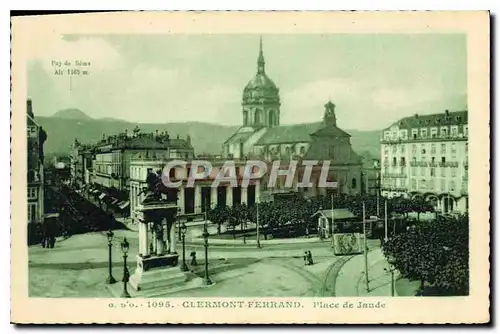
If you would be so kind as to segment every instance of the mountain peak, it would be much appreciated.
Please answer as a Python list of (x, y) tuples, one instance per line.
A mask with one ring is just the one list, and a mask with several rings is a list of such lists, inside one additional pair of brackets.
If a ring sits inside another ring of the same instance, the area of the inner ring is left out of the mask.
[(82, 111), (76, 108), (67, 108), (69, 109), (65, 109), (57, 111), (52, 117), (59, 118), (69, 119), (80, 120), (88, 120), (92, 119), (91, 117), (86, 114)]

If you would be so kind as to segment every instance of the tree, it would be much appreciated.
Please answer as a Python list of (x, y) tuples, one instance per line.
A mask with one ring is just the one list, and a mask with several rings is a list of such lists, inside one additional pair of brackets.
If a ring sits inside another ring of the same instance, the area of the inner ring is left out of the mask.
[(227, 207), (223, 206), (216, 206), (215, 208), (208, 211), (207, 214), (209, 220), (213, 223), (217, 224), (217, 233), (221, 235), (221, 226), (227, 221), (229, 213), (229, 209)]
[(386, 256), (392, 255), (395, 259), (395, 266), (405, 278), (421, 280), (423, 290), (426, 281), (441, 295), (468, 295), (469, 278), (468, 259), (468, 216), (462, 216), (458, 218), (441, 218), (437, 220), (427, 221), (410, 228), (407, 232), (398, 235), (388, 241), (384, 246), (383, 251)]

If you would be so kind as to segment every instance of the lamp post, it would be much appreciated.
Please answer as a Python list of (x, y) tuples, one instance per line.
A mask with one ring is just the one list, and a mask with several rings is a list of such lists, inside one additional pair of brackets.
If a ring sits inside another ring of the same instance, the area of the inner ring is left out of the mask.
[(259, 228), (260, 224), (259, 217), (259, 203), (257, 200), (256, 205), (256, 223), (257, 243), (257, 248), (261, 248), (260, 239), (260, 233)]
[(126, 238), (125, 237), (121, 244), (121, 249), (123, 253), (124, 267), (123, 275), (123, 279), (122, 280), (124, 284), (123, 287), (123, 291), (121, 295), (122, 298), (129, 298), (131, 297), (127, 290), (127, 286), (129, 279), (129, 273), (126, 262), (127, 258), (127, 254), (129, 249), (129, 244)]
[(203, 284), (207, 286), (211, 285), (213, 283), (212, 282), (209, 277), (208, 272), (208, 238), (209, 236), (207, 224), (207, 220), (205, 220), (205, 222), (203, 234), (204, 241), (205, 255), (205, 276), (203, 280)]
[(395, 294), (395, 287), (394, 274), (395, 268), (394, 266), (396, 262), (395, 256), (389, 255), (387, 259), (388, 262), (390, 267), (388, 271), (390, 272), (391, 278), (391, 296), (394, 296)]
[(181, 271), (184, 272), (188, 271), (189, 270), (186, 264), (185, 259), (185, 237), (187, 230), (187, 228), (184, 222), (183, 222), (180, 229), (181, 230), (182, 240), (182, 253), (183, 251), (182, 260)]
[(108, 259), (109, 263), (108, 270), (109, 268), (108, 277), (106, 281), (107, 284), (112, 284), (116, 283), (116, 281), (114, 277), (112, 275), (112, 241), (114, 234), (111, 230), (108, 230), (108, 232), (106, 234), (108, 241)]

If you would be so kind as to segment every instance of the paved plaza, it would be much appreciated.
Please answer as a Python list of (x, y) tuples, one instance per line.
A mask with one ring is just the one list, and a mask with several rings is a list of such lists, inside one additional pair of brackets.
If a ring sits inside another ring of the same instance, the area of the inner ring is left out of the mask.
[[(246, 297), (295, 296), (299, 297), (328, 296), (348, 296), (367, 295), (363, 288), (364, 284), (364, 259), (362, 255), (348, 256), (334, 256), (329, 242), (316, 242), (306, 243), (291, 243), (264, 245), (261, 250), (251, 245), (240, 245), (226, 246), (214, 245), (209, 248), (209, 267), (210, 277), (216, 284), (209, 288), (189, 288), (164, 292), (159, 296), (172, 297), (215, 297)], [(71, 238), (58, 240), (54, 249), (49, 249), (36, 245), (29, 248), (29, 291), (31, 297), (110, 297), (105, 283), (108, 273), (108, 259), (107, 240), (105, 234), (99, 232), (72, 236)], [(368, 295), (386, 296), (390, 294), (390, 276), (384, 270), (386, 263), (377, 245), (378, 241), (370, 240), (369, 267), (372, 290)], [(123, 261), (119, 243), (125, 236), (130, 243), (128, 266), (132, 273), (135, 269), (135, 257), (138, 247), (137, 232), (128, 230), (116, 230), (112, 251), (113, 259), (113, 274), (116, 280), (121, 280), (123, 271)], [(187, 243), (186, 254), (195, 249), (198, 255), (198, 266), (190, 266), (195, 273), (202, 275), (204, 266), (202, 245)], [(306, 266), (302, 257), (305, 250), (311, 250), (314, 260), (314, 265)]]

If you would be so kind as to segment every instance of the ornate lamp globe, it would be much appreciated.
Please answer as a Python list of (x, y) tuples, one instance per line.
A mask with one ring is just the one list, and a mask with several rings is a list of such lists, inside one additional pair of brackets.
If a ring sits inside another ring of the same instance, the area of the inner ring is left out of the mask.
[(107, 231), (106, 235), (109, 243), (111, 243), (113, 239), (114, 235), (114, 234), (111, 230), (111, 229)]
[(128, 242), (126, 237), (125, 237), (121, 244), (121, 249), (124, 254), (127, 254), (129, 249), (129, 242)]

